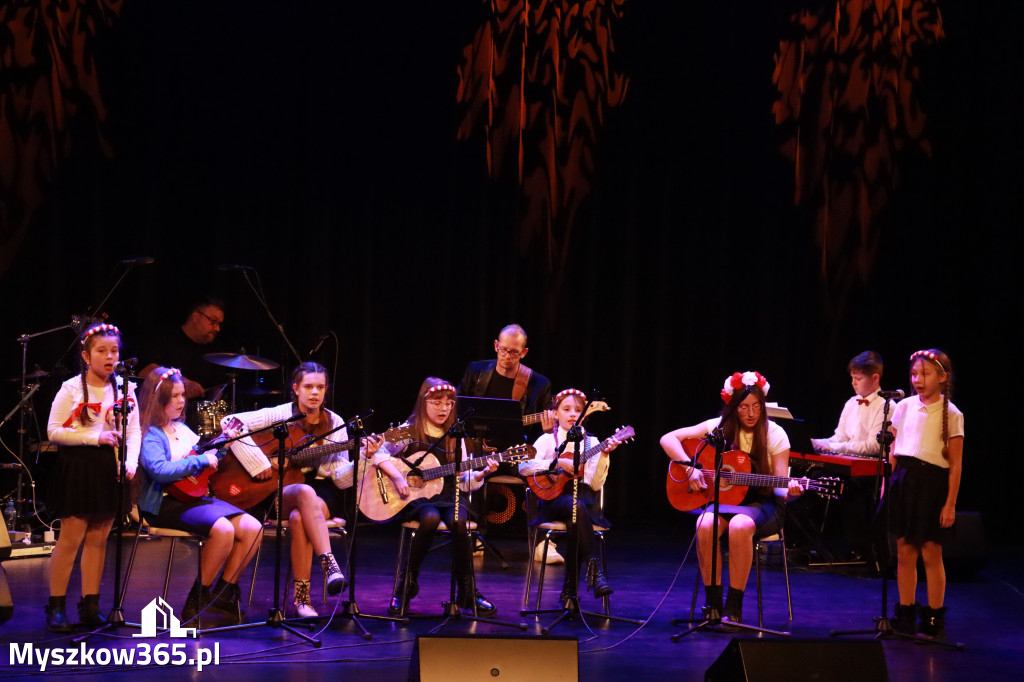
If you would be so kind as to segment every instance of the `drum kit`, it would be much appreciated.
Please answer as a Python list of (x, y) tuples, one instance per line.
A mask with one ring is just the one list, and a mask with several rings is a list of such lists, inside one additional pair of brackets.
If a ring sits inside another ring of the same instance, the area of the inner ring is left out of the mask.
[[(221, 398), (228, 384), (220, 387), (215, 393), (211, 400), (198, 401), (193, 404), (191, 421), (198, 435), (202, 438), (213, 437), (220, 433), (220, 422), (228, 414), (235, 411), (236, 397), (235, 376), (234, 372), (228, 372), (231, 389), (231, 403)], [(203, 356), (206, 361), (234, 370), (262, 371), (278, 369), (280, 364), (272, 360), (243, 353), (210, 353)], [(256, 388), (242, 391), (243, 395), (254, 398), (280, 394), (280, 390), (266, 389), (258, 385)]]

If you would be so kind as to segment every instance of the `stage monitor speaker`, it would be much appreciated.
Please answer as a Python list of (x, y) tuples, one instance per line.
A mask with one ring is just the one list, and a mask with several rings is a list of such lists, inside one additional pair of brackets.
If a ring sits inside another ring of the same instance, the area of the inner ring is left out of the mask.
[(882, 644), (879, 640), (789, 639), (767, 640), (734, 638), (719, 657), (705, 672), (705, 682), (775, 682), (782, 680), (789, 682), (885, 682), (889, 680)]
[(503, 682), (534, 682), (547, 679), (571, 682), (578, 680), (578, 640), (573, 637), (494, 636), (486, 635), (419, 635), (410, 664), (409, 679), (424, 682), (464, 682), (497, 679)]

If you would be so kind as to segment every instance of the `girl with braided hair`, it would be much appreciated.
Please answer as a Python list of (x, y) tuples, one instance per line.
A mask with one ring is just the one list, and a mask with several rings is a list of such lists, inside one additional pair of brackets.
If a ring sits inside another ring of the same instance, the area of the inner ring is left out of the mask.
[(952, 538), (956, 504), (962, 469), (964, 426), (963, 414), (951, 401), (953, 373), (949, 356), (937, 349), (916, 351), (911, 357), (911, 383), (915, 394), (897, 404), (893, 412), (892, 427), (895, 437), (890, 460), (893, 466), (886, 496), (890, 517), (890, 532), (897, 537), (897, 582), (899, 594), (894, 630), (914, 635), (916, 615), (917, 559), (922, 557), (925, 569), (928, 605), (920, 608), (920, 620), (916, 629), (917, 634), (938, 639), (945, 639), (945, 574), (941, 546)]
[[(795, 479), (785, 488), (771, 489), (751, 487), (740, 505), (720, 505), (718, 529), (713, 529), (712, 511), (702, 512), (697, 522), (698, 556), (708, 604), (723, 611), (722, 624), (725, 630), (738, 630), (733, 624), (742, 622), (742, 602), (753, 559), (753, 537), (764, 537), (777, 533), (782, 526), (785, 515), (785, 503), (801, 494), (803, 490)], [(788, 475), (790, 444), (787, 434), (780, 426), (768, 419), (765, 398), (770, 386), (766, 378), (758, 372), (735, 373), (726, 379), (720, 395), (725, 404), (720, 417), (669, 432), (661, 437), (660, 444), (670, 458), (689, 464), (690, 458), (683, 448), (683, 441), (692, 438), (704, 438), (719, 426), (723, 429), (727, 448), (741, 450), (749, 454), (752, 468), (755, 473), (784, 477)], [(717, 575), (712, 586), (711, 557), (713, 543), (726, 532), (729, 544), (729, 586), (724, 608), (722, 602), (721, 561), (716, 562)], [(688, 486), (691, 493), (708, 488), (698, 467), (691, 467)]]
[[(121, 337), (119, 329), (110, 324), (97, 324), (86, 330), (81, 339), (82, 373), (65, 381), (54, 398), (49, 416), (47, 430), (49, 440), (59, 446), (49, 505), (60, 522), (60, 533), (50, 561), (50, 598), (46, 609), (48, 630), (67, 633), (73, 628), (66, 614), (66, 592), (79, 548), (83, 546), (81, 562), (82, 599), (78, 604), (79, 624), (91, 627), (107, 622), (99, 611), (98, 596), (105, 556), (107, 537), (112, 527), (122, 489), (118, 479), (120, 466), (117, 452), (122, 436), (119, 426), (124, 379), (113, 372), (119, 359)], [(129, 383), (127, 401), (129, 410), (126, 451), (126, 470), (129, 478), (135, 477), (141, 440), (134, 385)]]

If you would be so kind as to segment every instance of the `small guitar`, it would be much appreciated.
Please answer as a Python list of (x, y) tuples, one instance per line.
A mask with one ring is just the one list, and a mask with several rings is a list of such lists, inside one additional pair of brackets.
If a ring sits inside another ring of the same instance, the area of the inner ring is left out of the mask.
[[(376, 466), (364, 467), (364, 474), (358, 482), (358, 505), (363, 514), (372, 521), (383, 522), (395, 517), (410, 501), (434, 497), (443, 490), (443, 476), (455, 475), (455, 462), (441, 465), (435, 455), (428, 453), (414, 470), (401, 459), (392, 458), (391, 462), (405, 478), (410, 490), (407, 497), (403, 498), (398, 494), (390, 477)], [(537, 453), (533, 445), (523, 444), (492, 455), (464, 461), (461, 467), (464, 472), (485, 467), (489, 458), (504, 462), (517, 462), (532, 458)], [(417, 453), (407, 458), (414, 461), (421, 455)]]
[[(591, 403), (586, 412), (586, 413), (579, 418), (581, 420), (592, 413), (597, 412), (608, 411), (612, 408), (604, 401), (598, 401), (596, 400)], [(539, 423), (544, 412), (540, 412), (523, 416), (522, 422), (524, 426)]]
[[(788, 488), (790, 481), (797, 481), (803, 489), (828, 498), (840, 497), (845, 483), (837, 478), (810, 479), (767, 475), (751, 473), (751, 465), (748, 453), (736, 450), (723, 453), (723, 466), (720, 476), (720, 486), (719, 503), (725, 505), (738, 505), (743, 501), (749, 487)], [(689, 492), (688, 478), (691, 473), (691, 466), (675, 460), (671, 461), (668, 470), (666, 488), (669, 501), (679, 511), (692, 511), (713, 501), (713, 487), (715, 472), (715, 450), (709, 446), (704, 448), (697, 460), (702, 467), (700, 471), (707, 488), (696, 492)], [(694, 438), (684, 440), (683, 447), (692, 460), (702, 440)]]
[(561, 469), (539, 471), (526, 476), (526, 482), (530, 489), (538, 498), (548, 501), (552, 500), (560, 495), (568, 482), (581, 475), (585, 463), (605, 449), (612, 438), (624, 442), (635, 437), (633, 426), (622, 426), (614, 435), (583, 452), (579, 458), (579, 468), (574, 476)]
[[(251, 477), (232, 452), (221, 461), (217, 471), (210, 476), (210, 489), (213, 496), (246, 510), (259, 503), (277, 491), (277, 474), (266, 480), (257, 480)], [(358, 449), (361, 445), (351, 440), (336, 442), (324, 441), (320, 444), (304, 447), (309, 437), (297, 425), (291, 424), (286, 445), (289, 449), (285, 454), (284, 486), (304, 482), (305, 478), (301, 471), (303, 467), (320, 465), (328, 461), (338, 453)], [(387, 442), (396, 442), (411, 438), (412, 430), (410, 425), (405, 424), (389, 428), (383, 435)], [(271, 439), (260, 446), (264, 453), (272, 462), (276, 462), (277, 452), (277, 440)]]
[[(167, 488), (167, 492), (182, 502), (190, 503), (199, 498), (209, 494), (209, 480), (212, 474), (217, 470), (212, 467), (208, 466), (197, 474), (181, 479), (170, 484)], [(219, 435), (205, 443), (201, 442), (192, 447), (192, 454), (202, 454), (210, 450), (215, 450), (222, 446), (225, 440)], [(240, 430), (244, 428), (244, 424), (233, 416), (226, 425), (228, 429)]]

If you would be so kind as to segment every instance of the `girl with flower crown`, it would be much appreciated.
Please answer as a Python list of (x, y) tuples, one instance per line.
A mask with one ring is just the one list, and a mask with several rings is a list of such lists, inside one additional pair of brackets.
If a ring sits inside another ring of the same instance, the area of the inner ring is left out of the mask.
[[(225, 583), (235, 583), (241, 572), (254, 556), (262, 538), (260, 521), (229, 503), (207, 496), (193, 498), (186, 495), (167, 494), (169, 484), (200, 473), (209, 466), (216, 469), (224, 452), (213, 449), (203, 451), (195, 447), (201, 439), (184, 423), (186, 384), (179, 369), (156, 366), (147, 376), (142, 389), (142, 426), (144, 430), (140, 459), (138, 508), (146, 521), (157, 527), (173, 528), (199, 534), (208, 538), (202, 554), (201, 569), (180, 613), (182, 622), (187, 623), (208, 606), (238, 619), (237, 605), (233, 611), (221, 608), (230, 595), (211, 595), (213, 580), (222, 572)], [(237, 431), (229, 429), (222, 434), (227, 438), (236, 437)]]
[[(711, 511), (702, 512), (697, 522), (698, 557), (708, 604), (723, 612), (722, 623), (728, 628), (730, 623), (742, 623), (742, 601), (753, 558), (753, 538), (775, 534), (782, 526), (787, 501), (800, 495), (802, 491), (797, 481), (791, 481), (788, 488), (771, 489), (751, 487), (740, 505), (721, 505), (718, 528), (712, 529), (713, 520)], [(759, 372), (735, 373), (726, 379), (720, 395), (725, 404), (720, 417), (669, 432), (661, 437), (660, 444), (671, 459), (689, 464), (690, 458), (683, 448), (683, 441), (689, 438), (703, 438), (720, 426), (724, 432), (726, 447), (748, 453), (754, 473), (778, 476), (788, 476), (790, 445), (788, 437), (780, 426), (768, 420), (765, 399), (771, 384)], [(716, 562), (717, 572), (712, 586), (711, 555), (713, 545), (724, 533), (728, 533), (729, 551), (729, 586), (724, 608), (722, 602), (721, 561)], [(699, 469), (691, 466), (688, 487), (692, 493), (708, 488)]]
[(892, 430), (896, 434), (890, 457), (893, 467), (886, 496), (889, 512), (890, 533), (897, 537), (897, 582), (899, 594), (894, 631), (915, 634), (917, 570), (918, 556), (924, 560), (928, 605), (920, 608), (920, 621), (916, 628), (917, 634), (938, 639), (945, 639), (945, 574), (941, 546), (951, 539), (956, 512), (955, 507), (961, 478), (964, 430), (964, 415), (951, 401), (953, 373), (949, 357), (937, 348), (915, 352), (911, 357), (911, 381), (915, 394), (897, 404), (892, 415)]
[[(86, 330), (81, 339), (82, 373), (65, 381), (54, 398), (48, 419), (47, 432), (49, 440), (59, 446), (50, 504), (51, 509), (60, 520), (60, 532), (50, 560), (50, 598), (46, 609), (48, 630), (67, 633), (73, 628), (66, 614), (66, 592), (78, 550), (84, 544), (80, 565), (83, 597), (78, 606), (79, 624), (92, 627), (107, 622), (99, 611), (98, 596), (108, 536), (118, 509), (120, 493), (118, 450), (121, 442), (120, 416), (123, 400), (123, 378), (113, 373), (119, 359), (121, 336), (117, 326), (99, 323)], [(129, 382), (127, 396), (129, 413), (127, 426), (126, 469), (129, 478), (134, 477), (138, 463), (140, 440), (139, 416), (135, 410), (135, 386)]]
[[(584, 573), (594, 597), (599, 599), (612, 594), (613, 590), (603, 572), (603, 567), (594, 546), (594, 525), (610, 527), (601, 510), (598, 492), (603, 486), (608, 474), (610, 462), (609, 454), (621, 443), (612, 437), (599, 456), (593, 457), (585, 463), (577, 494), (577, 537), (568, 537), (568, 557), (577, 557), (577, 565), (588, 567)], [(553, 399), (552, 406), (555, 412), (556, 424), (552, 431), (542, 435), (534, 444), (537, 452), (534, 458), (519, 465), (519, 473), (524, 476), (549, 469), (560, 444), (565, 443), (569, 430), (580, 417), (586, 403), (586, 396), (578, 389), (570, 388), (559, 392)], [(567, 485), (563, 493), (551, 501), (539, 500), (535, 524), (557, 521), (568, 523), (572, 520), (573, 498), (571, 485)], [(558, 458), (557, 467), (572, 475), (575, 443), (569, 443)], [(561, 602), (578, 592), (570, 581), (572, 571), (566, 570), (565, 581), (560, 598)], [(594, 446), (599, 442), (593, 435), (585, 434), (582, 452)]]
[[(441, 521), (452, 531), (453, 569), (457, 584), (457, 606), (474, 611), (478, 616), (489, 617), (497, 614), (497, 608), (475, 589), (470, 541), (467, 531), (469, 512), (465, 496), (459, 497), (459, 521), (454, 524), (455, 488), (453, 477), (445, 476), (441, 493), (433, 497), (413, 499), (398, 516), (402, 522), (417, 521), (420, 527), (412, 540), (408, 562), (409, 583), (400, 582), (387, 609), (390, 615), (397, 615), (406, 611), (409, 601), (419, 592), (418, 577), (421, 565), (429, 550), (435, 533)], [(443, 379), (428, 377), (421, 385), (409, 422), (412, 427), (412, 440), (393, 455), (415, 462), (421, 453), (436, 444), (431, 451), (443, 465), (455, 462), (455, 439), (447, 434), (455, 419), (456, 387)], [(404, 498), (408, 496), (410, 489), (404, 475), (390, 460), (393, 454), (383, 447), (374, 458), (374, 464), (391, 478), (397, 492)], [(464, 494), (482, 487), (485, 476), (497, 469), (498, 461), (488, 458), (488, 467), (479, 471), (462, 471), (458, 487)], [(463, 461), (468, 459), (464, 440), (461, 456)], [(406, 576), (406, 569), (403, 565), (399, 575)]]

